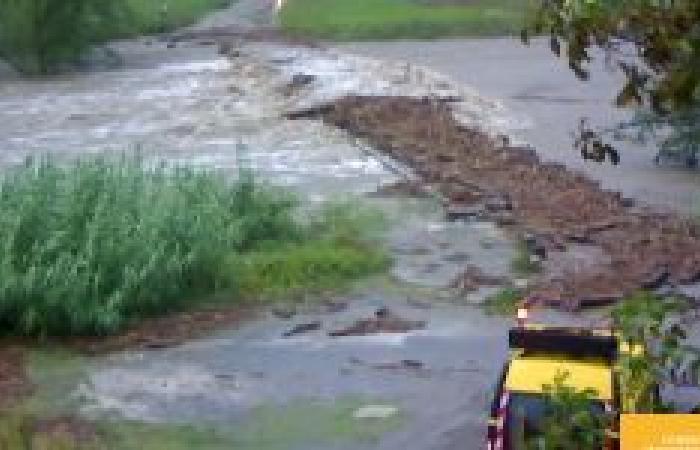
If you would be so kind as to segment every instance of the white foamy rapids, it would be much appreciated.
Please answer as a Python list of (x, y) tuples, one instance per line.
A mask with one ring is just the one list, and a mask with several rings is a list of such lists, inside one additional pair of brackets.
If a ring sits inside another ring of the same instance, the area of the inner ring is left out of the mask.
[(462, 100), (453, 103), (455, 117), (463, 124), (477, 127), (493, 135), (498, 134), (512, 136), (532, 125), (527, 118), (514, 116), (501, 102), (483, 97), (474, 89), (468, 86), (460, 86), (448, 77), (424, 67), (405, 62), (384, 61), (361, 56), (346, 54), (334, 50), (322, 49), (267, 47), (266, 52), (271, 60), (288, 62), (280, 65), (281, 76), (289, 80), (296, 74), (307, 74), (316, 77), (312, 88), (304, 90), (292, 105), (300, 109), (331, 101), (346, 95), (380, 95), (393, 96), (457, 98)]

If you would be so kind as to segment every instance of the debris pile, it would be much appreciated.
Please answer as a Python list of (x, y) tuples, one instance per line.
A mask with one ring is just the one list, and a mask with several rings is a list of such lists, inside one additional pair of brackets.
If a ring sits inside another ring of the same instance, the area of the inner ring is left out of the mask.
[(453, 282), (451, 287), (459, 290), (464, 293), (474, 292), (483, 287), (496, 287), (508, 284), (508, 280), (504, 277), (495, 276), (486, 274), (477, 266), (473, 265), (468, 265), (462, 274)]
[(316, 321), (312, 322), (299, 324), (295, 326), (291, 329), (283, 333), (283, 337), (287, 338), (296, 336), (314, 331), (320, 330), (321, 326), (322, 325), (320, 321)]
[(290, 114), (289, 118), (322, 117), (326, 122), (365, 139), (400, 162), (412, 167), (426, 185), (440, 192), (446, 200), (446, 212), (451, 219), (475, 217), (492, 220), (534, 237), (541, 253), (563, 251), (570, 244), (598, 246), (606, 256), (599, 267), (555, 275), (542, 273), (531, 288), (532, 297), (554, 306), (571, 309), (600, 305), (614, 301), (635, 290), (669, 284), (676, 285), (700, 281), (700, 230), (696, 224), (675, 215), (637, 206), (619, 193), (602, 189), (599, 183), (560, 164), (542, 162), (532, 148), (511, 146), (506, 139), (495, 139), (482, 132), (460, 124), (454, 117), (449, 103), (427, 98), (364, 96), (349, 96), (300, 114)]
[(332, 337), (362, 336), (366, 335), (382, 333), (406, 333), (413, 330), (424, 329), (426, 325), (426, 321), (413, 321), (402, 318), (386, 308), (380, 308), (375, 313), (374, 317), (367, 319), (362, 319), (357, 321), (348, 327), (330, 332), (327, 334)]

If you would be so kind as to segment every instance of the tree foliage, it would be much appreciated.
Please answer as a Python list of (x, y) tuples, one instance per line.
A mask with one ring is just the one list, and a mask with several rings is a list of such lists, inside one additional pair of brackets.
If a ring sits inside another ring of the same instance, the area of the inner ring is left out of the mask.
[(654, 386), (666, 382), (676, 383), (681, 382), (696, 384), (700, 383), (700, 354), (696, 348), (688, 344), (686, 332), (681, 319), (687, 308), (686, 302), (676, 298), (666, 298), (647, 292), (641, 292), (626, 299), (611, 312), (615, 328), (619, 330), (626, 342), (632, 346), (641, 345), (647, 350), (642, 354), (624, 354), (621, 359), (621, 385), (626, 395), (635, 397), (621, 400), (635, 400), (637, 412), (648, 413), (663, 411), (669, 406), (660, 403), (660, 399), (655, 397)]
[[(617, 95), (616, 102), (619, 106), (636, 106), (642, 114), (628, 123), (620, 124), (614, 132), (634, 130), (646, 135), (673, 128), (675, 132), (665, 143), (663, 150), (683, 151), (694, 156), (700, 144), (700, 128), (697, 124), (700, 117), (700, 3), (696, 0), (543, 0), (530, 25), (523, 32), (523, 39), (527, 42), (531, 33), (549, 35), (551, 50), (560, 57), (564, 52), (573, 73), (582, 80), (590, 77), (589, 66), (595, 48), (602, 49), (610, 62), (615, 64), (625, 75), (626, 81)], [(607, 150), (591, 143), (589, 134), (589, 152), (583, 152), (585, 157), (602, 161), (611, 154)]]
[(551, 384), (543, 385), (545, 395), (547, 399), (547, 407), (543, 423), (544, 435), (526, 443), (526, 448), (534, 450), (569, 450), (588, 448), (602, 448), (605, 438), (605, 430), (609, 427), (612, 417), (608, 415), (598, 413), (590, 406), (595, 402), (596, 390), (588, 389), (580, 391), (566, 384), (569, 374), (565, 372), (557, 375)]
[(92, 44), (110, 35), (113, 30), (121, 24), (128, 13), (125, 2), (121, 0), (0, 0), (0, 55), (23, 72), (33, 74), (46, 74), (56, 71), (63, 62), (75, 60)]
[[(629, 412), (626, 406), (633, 404), (635, 413), (666, 413), (673, 410), (673, 405), (664, 404), (657, 394), (656, 386), (669, 382), (676, 383), (680, 379), (696, 384), (700, 382), (698, 369), (700, 352), (686, 343), (686, 333), (679, 320), (687, 308), (686, 303), (676, 298), (664, 298), (648, 292), (640, 292), (626, 299), (613, 309), (611, 314), (614, 326), (629, 347), (641, 346), (647, 350), (643, 353), (630, 352), (622, 355), (619, 360), (621, 401), (624, 410)], [(614, 414), (600, 414), (591, 407), (598, 395), (593, 389), (579, 390), (567, 385), (568, 372), (557, 374), (552, 383), (543, 386), (546, 400), (546, 406), (542, 428), (543, 434), (525, 439), (524, 448), (535, 450), (549, 450), (603, 448), (606, 430), (615, 428), (616, 419)], [(684, 376), (678, 376), (683, 369), (688, 373)]]

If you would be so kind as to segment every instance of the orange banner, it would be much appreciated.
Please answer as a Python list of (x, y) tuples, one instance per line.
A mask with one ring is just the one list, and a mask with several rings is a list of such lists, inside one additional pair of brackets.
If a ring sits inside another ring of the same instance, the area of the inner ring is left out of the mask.
[(639, 415), (631, 414), (624, 414), (621, 419), (621, 450), (700, 450), (700, 415), (670, 414)]

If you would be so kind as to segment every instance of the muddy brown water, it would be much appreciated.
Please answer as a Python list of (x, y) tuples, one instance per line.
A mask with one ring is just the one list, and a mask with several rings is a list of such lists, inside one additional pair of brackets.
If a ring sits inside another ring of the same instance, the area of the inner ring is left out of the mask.
[[(342, 417), (342, 427), (332, 421), (322, 433), (309, 424), (275, 425), (241, 443), (237, 448), (296, 448), (325, 450), (330, 448), (437, 449), (476, 448), (483, 442), (484, 420), (492, 384), (506, 355), (506, 320), (486, 317), (474, 307), (453, 301), (447, 286), (468, 261), (495, 275), (507, 275), (512, 254), (511, 240), (490, 223), (445, 222), (439, 203), (431, 199), (375, 198), (363, 200), (384, 210), (392, 223), (385, 240), (396, 260), (390, 285), (368, 286), (346, 296), (349, 308), (339, 313), (307, 312), (286, 321), (273, 316), (172, 349), (126, 352), (80, 362), (65, 360), (71, 368), (41, 382), (52, 410), (111, 420), (127, 419), (164, 424), (212, 424), (223, 429), (244, 429), (270, 422), (260, 418), (260, 408), (278, 409), (282, 423), (293, 421), (303, 412), (313, 418), (319, 401), (332, 414), (378, 404), (398, 408), (394, 425), (368, 438), (367, 431), (383, 420)], [(41, 81), (24, 81), (5, 76), (0, 86), (0, 166), (19, 164), (25, 157), (49, 153), (60, 161), (83, 155), (139, 150), (149, 160), (220, 169), (235, 175), (240, 168), (252, 169), (262, 178), (296, 191), (311, 202), (346, 196), (364, 199), (366, 194), (408, 175), (404, 169), (382, 158), (364, 144), (318, 121), (289, 121), (281, 119), (282, 112), (348, 93), (382, 93), (402, 95), (450, 94), (453, 90), (439, 77), (426, 72), (329, 51), (263, 43), (244, 43), (237, 58), (220, 56), (216, 47), (192, 40), (170, 48), (158, 40), (143, 39), (112, 44), (124, 58), (118, 69), (71, 74)], [(412, 332), (331, 339), (326, 333), (366, 317), (384, 306), (407, 318), (426, 321), (426, 328)], [(466, 104), (464, 114), (478, 121), (498, 116), (498, 108), (468, 92), (473, 102)], [(297, 72), (315, 75), (312, 84), (300, 92), (286, 97), (285, 87)], [(322, 322), (321, 330), (285, 340), (281, 335), (297, 324), (312, 320)], [(423, 371), (374, 369), (404, 360), (421, 361)], [(262, 435), (274, 432), (282, 434), (274, 443)]]
[[(431, 199), (369, 198), (364, 195), (411, 174), (356, 140), (317, 121), (287, 121), (280, 118), (283, 112), (350, 93), (398, 95), (461, 95), (465, 101), (455, 107), (460, 118), (495, 132), (508, 127), (515, 121), (501, 104), (482, 98), (474, 89), (454, 87), (447, 78), (412, 64), (383, 62), (327, 50), (289, 47), (270, 43), (243, 43), (240, 58), (222, 57), (214, 46), (194, 40), (169, 49), (159, 40), (143, 39), (112, 44), (124, 60), (119, 69), (72, 74), (41, 81), (22, 81), (6, 74), (0, 82), (0, 166), (19, 164), (26, 156), (50, 153), (60, 160), (87, 154), (140, 150), (148, 159), (225, 170), (233, 175), (242, 167), (254, 170), (262, 178), (295, 190), (311, 202), (350, 195), (383, 209), (391, 220), (385, 240), (395, 260), (391, 284), (366, 285), (336, 300), (348, 301), (347, 309), (334, 313), (308, 307), (288, 321), (272, 316), (174, 348), (148, 351), (129, 351), (80, 362), (81, 367), (44, 383), (62, 388), (50, 390), (50, 405), (92, 418), (127, 419), (165, 424), (213, 424), (221, 428), (239, 430), (257, 426), (268, 433), (279, 432), (278, 441), (255, 434), (236, 448), (325, 450), (370, 448), (412, 450), (481, 448), (490, 393), (506, 354), (507, 319), (487, 317), (471, 304), (487, 292), (456, 301), (447, 286), (466, 264), (474, 264), (492, 276), (508, 276), (513, 243), (491, 222), (446, 222), (439, 204)], [(366, 435), (374, 423), (342, 416), (343, 427), (332, 421), (326, 430), (314, 430), (314, 425), (297, 420), (299, 415), (313, 416), (318, 401), (332, 406), (319, 410), (323, 414), (347, 414), (332, 405), (352, 405), (351, 413), (364, 406), (387, 405), (397, 408), (398, 421), (379, 434)], [(367, 317), (383, 306), (408, 319), (427, 322), (425, 329), (402, 333), (330, 339), (327, 332)], [(256, 19), (242, 25), (267, 21), (255, 0), (240, 0), (233, 9), (219, 12), (204, 23), (224, 26), (248, 10)], [(316, 76), (311, 85), (288, 97), (284, 88), (297, 72)], [(544, 319), (551, 323), (596, 323), (597, 317), (575, 317), (547, 312)], [(320, 329), (287, 339), (281, 336), (297, 324), (319, 321)], [(260, 418), (260, 407), (282, 411), (271, 419)], [(403, 360), (421, 362), (421, 370), (400, 369)], [(379, 369), (400, 363), (397, 370)]]

